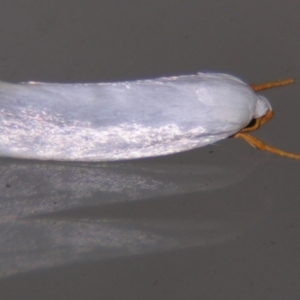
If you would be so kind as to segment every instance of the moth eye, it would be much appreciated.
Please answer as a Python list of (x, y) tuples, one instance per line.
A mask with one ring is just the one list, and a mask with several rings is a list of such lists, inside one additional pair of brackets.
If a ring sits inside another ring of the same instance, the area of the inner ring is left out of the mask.
[(245, 128), (250, 128), (254, 126), (256, 122), (256, 119), (252, 119), (249, 123)]

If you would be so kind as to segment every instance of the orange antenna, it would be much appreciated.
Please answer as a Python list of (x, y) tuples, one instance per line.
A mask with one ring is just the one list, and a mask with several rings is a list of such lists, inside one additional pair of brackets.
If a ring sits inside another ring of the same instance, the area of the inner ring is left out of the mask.
[(294, 83), (294, 79), (292, 78), (288, 78), (290, 79), (281, 80), (273, 82), (270, 82), (258, 85), (254, 84), (250, 84), (250, 87), (256, 92), (261, 91), (263, 90), (272, 88), (277, 87), (288, 85)]

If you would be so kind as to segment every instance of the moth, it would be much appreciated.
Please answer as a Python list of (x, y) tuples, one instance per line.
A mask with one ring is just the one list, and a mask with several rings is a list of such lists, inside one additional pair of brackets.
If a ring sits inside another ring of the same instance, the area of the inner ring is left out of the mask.
[(271, 106), (267, 99), (256, 92), (263, 89), (292, 83), (292, 79), (256, 86), (251, 86), (231, 75), (216, 73), (197, 73), (199, 74), (157, 78), (153, 79), (105, 83), (82, 83), (68, 84), (32, 82), (16, 84), (0, 82), (0, 155), (19, 158), (47, 160), (82, 161), (110, 161), (134, 159), (172, 154), (212, 144), (229, 137), (237, 137), (242, 138), (255, 147), (291, 158), (300, 159), (300, 155), (289, 153), (269, 146), (247, 133), (258, 128), (272, 117), (273, 113)]

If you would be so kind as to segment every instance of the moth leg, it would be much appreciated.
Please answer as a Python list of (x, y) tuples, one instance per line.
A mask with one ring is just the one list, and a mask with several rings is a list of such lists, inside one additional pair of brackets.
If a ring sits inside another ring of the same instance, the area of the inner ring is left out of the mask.
[(268, 110), (270, 111), (267, 111), (266, 115), (262, 117), (258, 118), (254, 120), (254, 124), (250, 126), (244, 128), (239, 132), (249, 132), (254, 131), (260, 128), (260, 126), (264, 124), (268, 121), (274, 116), (274, 112), (272, 110)]
[(295, 154), (281, 150), (279, 149), (268, 145), (263, 142), (255, 137), (252, 136), (243, 132), (240, 132), (234, 135), (235, 138), (242, 138), (252, 146), (261, 150), (270, 152), (274, 154), (286, 157), (295, 159), (300, 160), (300, 156), (299, 154)]
[(270, 88), (283, 86), (291, 84), (294, 82), (294, 79), (290, 78), (289, 79), (281, 80), (273, 82), (266, 83), (258, 85), (254, 84), (250, 84), (250, 87), (256, 92), (261, 91), (266, 89), (270, 89)]

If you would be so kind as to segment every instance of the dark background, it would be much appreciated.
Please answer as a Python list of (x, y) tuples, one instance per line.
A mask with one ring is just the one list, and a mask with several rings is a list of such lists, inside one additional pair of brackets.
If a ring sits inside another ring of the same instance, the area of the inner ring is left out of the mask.
[[(133, 166), (125, 164), (115, 172), (109, 182), (98, 176), (102, 166), (92, 164), (76, 167), (68, 164), (48, 163), (2, 159), (0, 163), (1, 238), (0, 277), (0, 294), (3, 299), (297, 299), (300, 293), (299, 281), (300, 247), (300, 188), (299, 184), (300, 162), (279, 157), (253, 149), (242, 141), (229, 139), (212, 146), (170, 157), (134, 162)], [(56, 1), (13, 0), (0, 2), (0, 78), (4, 81), (88, 82), (115, 81), (194, 73), (201, 71), (223, 72), (235, 75), (250, 83), (259, 83), (290, 77), (295, 78), (295, 85), (263, 92), (275, 109), (275, 118), (254, 135), (280, 148), (300, 153), (299, 133), (300, 89), (300, 69), (299, 2), (290, 0), (286, 1), (180, 1), (176, 0), (144, 1)], [(146, 175), (154, 188), (141, 187), (142, 168), (154, 166)], [(156, 174), (156, 170), (168, 170), (166, 179)], [(102, 205), (106, 201), (115, 203)], [(114, 179), (121, 174), (122, 179)]]

